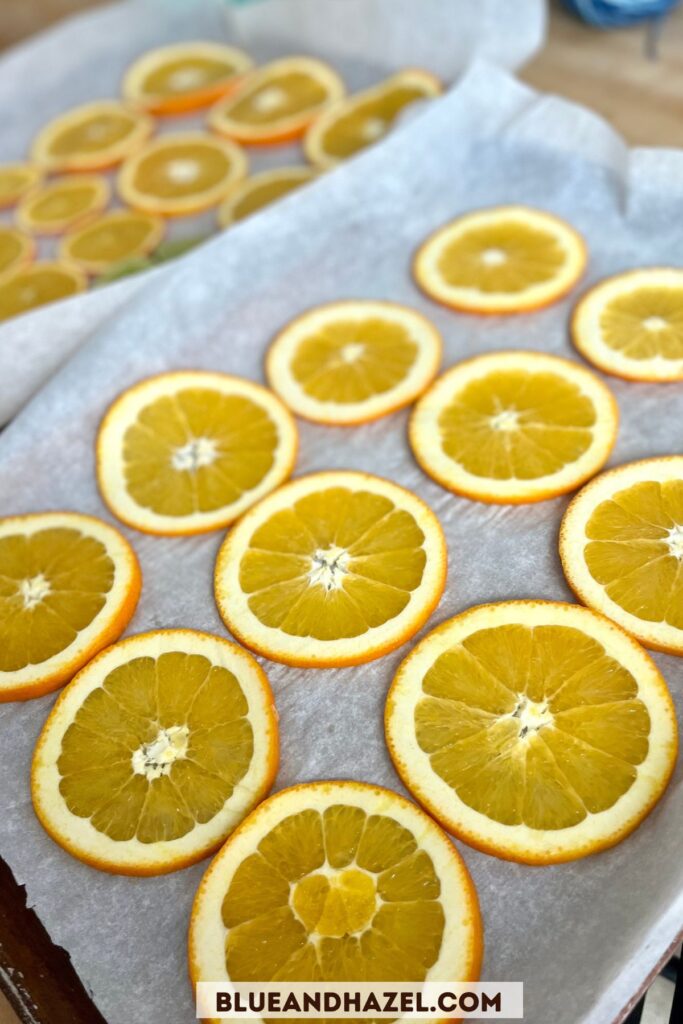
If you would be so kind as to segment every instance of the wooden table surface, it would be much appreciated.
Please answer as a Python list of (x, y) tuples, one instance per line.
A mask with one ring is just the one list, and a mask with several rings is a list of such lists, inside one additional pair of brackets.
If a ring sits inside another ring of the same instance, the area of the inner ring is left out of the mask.
[[(591, 107), (614, 125), (631, 144), (683, 147), (683, 7), (673, 12), (655, 31), (640, 27), (605, 32), (587, 27), (553, 3), (546, 48), (521, 72), (522, 79), (538, 89), (555, 93)], [(91, 5), (79, 0), (56, 0), (41, 3), (34, 0), (4, 0), (0, 44), (6, 45), (30, 30), (39, 30), (41, 10), (49, 21), (56, 15)], [(0, 1024), (19, 1024), (18, 1020), (0, 992)], [(17, 22), (12, 25), (12, 11), (16, 16)]]

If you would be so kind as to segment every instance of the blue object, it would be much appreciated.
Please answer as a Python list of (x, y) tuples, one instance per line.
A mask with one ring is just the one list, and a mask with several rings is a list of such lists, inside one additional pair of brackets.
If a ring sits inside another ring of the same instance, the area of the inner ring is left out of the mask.
[(565, 6), (591, 24), (606, 28), (632, 25), (643, 20), (654, 18), (664, 14), (677, 4), (678, 0), (564, 0)]

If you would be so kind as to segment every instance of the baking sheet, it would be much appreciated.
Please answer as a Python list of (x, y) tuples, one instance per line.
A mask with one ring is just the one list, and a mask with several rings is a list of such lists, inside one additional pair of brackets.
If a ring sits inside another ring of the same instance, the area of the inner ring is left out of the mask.
[[(173, 368), (214, 368), (261, 380), (263, 354), (273, 334), (296, 314), (321, 301), (357, 297), (404, 300), (433, 318), (445, 337), (445, 366), (476, 352), (523, 347), (576, 357), (567, 340), (567, 324), (572, 298), (532, 315), (480, 319), (435, 307), (416, 290), (408, 266), (415, 246), (437, 226), (462, 211), (494, 203), (527, 202), (564, 215), (584, 234), (591, 250), (588, 282), (639, 263), (681, 263), (683, 153), (631, 151), (595, 115), (559, 100), (536, 94), (499, 70), (480, 64), (411, 126), (336, 172), (185, 258), (146, 286), (104, 324), (0, 437), (0, 515), (65, 506), (108, 518), (94, 485), (93, 442), (102, 411), (119, 391), (147, 374)], [(615, 1018), (677, 935), (683, 921), (683, 860), (680, 854), (683, 790), (680, 765), (663, 800), (636, 834), (613, 850), (574, 864), (534, 869), (497, 860), (458, 844), (479, 888), (486, 931), (485, 979), (524, 981), (527, 1024), (606, 1024)], [(74, 965), (110, 1024), (142, 1024), (152, 1018), (171, 1024), (189, 1024), (194, 1010), (185, 972), (185, 940), (189, 907), (205, 864), (159, 879), (110, 878), (78, 863), (53, 844), (36, 824), (29, 802), (28, 775), (32, 746), (54, 698), (0, 707), (0, 849), (52, 937), (70, 952)], [(448, 589), (428, 628), (474, 603), (512, 598), (570, 599), (556, 552), (557, 529), (567, 499), (520, 507), (487, 506), (454, 497), (426, 478), (413, 461), (405, 439), (406, 415), (403, 411), (368, 426), (334, 429), (302, 423), (297, 474), (336, 466), (378, 472), (421, 494), (439, 516), (448, 538)], [(365, 779), (402, 790), (383, 746), (382, 715), (385, 693), (407, 646), (372, 664), (344, 670), (297, 670), (264, 662), (281, 716), (282, 760), (276, 786), (324, 777)], [(130, 632), (159, 627), (188, 626), (225, 633), (212, 600), (212, 566), (222, 535), (166, 540), (126, 531), (141, 558), (145, 585)], [(623, 415), (613, 463), (683, 450), (683, 385), (648, 385), (610, 381)], [(683, 661), (656, 655), (683, 718)]]
[[(356, 91), (405, 66), (425, 66), (450, 84), (475, 55), (516, 69), (538, 49), (544, 36), (545, 0), (404, 0), (252, 0), (248, 3), (225, 0), (129, 0), (68, 20), (0, 58), (0, 160), (17, 160), (26, 153), (36, 132), (54, 115), (86, 101), (117, 95), (124, 70), (134, 58), (152, 46), (185, 39), (223, 40), (246, 48), (258, 63), (291, 53), (309, 53), (330, 61), (342, 74), (350, 91)], [(39, 309), (0, 326), (0, 425), (6, 422), (113, 310), (139, 288), (139, 278), (122, 280), (116, 293), (106, 289), (60, 303), (58, 309)], [(299, 145), (249, 148), (251, 170), (305, 162)], [(202, 215), (168, 221), (168, 238), (185, 238), (215, 232), (214, 210)], [(197, 115), (159, 119), (159, 131), (166, 132), (203, 126), (205, 111)], [(53, 259), (58, 242), (49, 239), (40, 241), (40, 257)], [(13, 213), (0, 211), (0, 222), (10, 222)]]

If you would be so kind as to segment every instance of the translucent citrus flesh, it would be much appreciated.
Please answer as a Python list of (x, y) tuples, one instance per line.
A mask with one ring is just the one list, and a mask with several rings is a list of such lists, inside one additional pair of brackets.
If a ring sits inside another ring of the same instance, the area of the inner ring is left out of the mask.
[(233, 76), (236, 70), (235, 65), (226, 60), (206, 56), (190, 55), (168, 60), (148, 72), (141, 84), (141, 91), (145, 96), (174, 97), (205, 89)]
[(308, 636), (324, 641), (358, 636), (396, 617), (409, 604), (411, 592), (421, 584), (426, 558), (423, 548), (424, 534), (410, 513), (397, 508), (388, 498), (365, 491), (354, 491), (341, 487), (332, 487), (304, 496), (287, 509), (276, 512), (254, 531), (240, 565), (239, 580), (253, 614), (265, 625), (295, 636)]
[(648, 360), (658, 357), (674, 360), (683, 358), (683, 288), (647, 286), (638, 288), (634, 293), (621, 295), (611, 300), (605, 307), (600, 316), (601, 338), (607, 346), (633, 360)]
[(75, 260), (105, 264), (115, 263), (145, 251), (147, 242), (151, 235), (156, 233), (156, 225), (141, 216), (132, 213), (128, 216), (113, 215), (111, 218), (105, 217), (69, 238), (68, 247), (68, 256)]
[(348, 113), (341, 113), (323, 134), (322, 146), (326, 153), (341, 160), (349, 157), (385, 135), (391, 128), (398, 115), (410, 104), (425, 99), (425, 91), (416, 86), (405, 84), (392, 86), (379, 96), (374, 96), (361, 103), (354, 103)]
[(0, 671), (10, 672), (43, 662), (67, 648), (93, 620), (103, 607), (114, 580), (114, 564), (100, 541), (69, 528), (56, 527), (39, 530), (31, 534), (11, 534), (0, 538)]
[(55, 133), (49, 142), (49, 154), (53, 157), (67, 157), (78, 153), (96, 154), (111, 147), (125, 139), (135, 128), (136, 122), (134, 118), (122, 111), (107, 110), (85, 116), (80, 120), (70, 124)]
[(79, 289), (78, 283), (72, 274), (48, 267), (37, 265), (20, 270), (9, 280), (0, 285), (0, 320), (22, 313), (47, 303), (75, 294)]
[(328, 93), (325, 87), (315, 78), (305, 72), (292, 70), (256, 80), (252, 86), (240, 90), (240, 94), (224, 111), (230, 121), (249, 126), (268, 126), (273, 122), (292, 118), (316, 109), (328, 100)]
[(280, 178), (257, 184), (243, 195), (234, 205), (231, 210), (232, 219), (237, 221), (244, 218), (303, 185), (310, 179), (298, 173), (289, 177), (284, 176)]
[(145, 844), (177, 839), (216, 816), (247, 771), (253, 755), (253, 731), (247, 716), (249, 706), (234, 674), (205, 657), (178, 651), (153, 657), (138, 657), (112, 670), (84, 700), (64, 736), (58, 762), (61, 794), (73, 815), (89, 819), (93, 827), (116, 841), (136, 839)]
[(127, 429), (124, 439), (124, 468), (127, 490), (138, 504), (159, 514), (171, 516), (184, 516), (199, 512), (210, 512), (232, 504), (258, 485), (272, 467), (278, 442), (277, 428), (268, 413), (251, 399), (238, 395), (227, 395), (205, 388), (196, 387), (180, 390), (172, 395), (160, 398), (143, 408), (135, 422)]
[(440, 899), (441, 887), (430, 856), (418, 847), (414, 835), (389, 815), (368, 815), (359, 808), (338, 803), (323, 811), (305, 810), (285, 818), (261, 839), (256, 851), (238, 866), (223, 901), (222, 918), (227, 931), (225, 949), (227, 973), (235, 981), (278, 980), (422, 980), (440, 955), (445, 919)]
[(142, 193), (165, 199), (182, 198), (205, 192), (222, 183), (231, 173), (232, 163), (228, 155), (215, 144), (202, 145), (194, 141), (168, 143), (159, 149), (155, 149), (139, 160), (132, 181), (133, 187)]
[(397, 323), (374, 317), (363, 320), (353, 319), (346, 321), (342, 319), (324, 325), (301, 340), (291, 363), (291, 373), (305, 392), (316, 400), (343, 403), (357, 403), (395, 388), (408, 374), (418, 354), (418, 347), (404, 327)]
[(586, 525), (585, 560), (590, 573), (615, 603), (634, 616), (650, 622), (662, 622), (679, 629), (683, 629), (683, 481), (672, 480), (664, 482), (643, 481), (616, 493), (595, 507)]
[(472, 475), (492, 479), (535, 479), (555, 473), (584, 454), (591, 445), (596, 416), (593, 404), (574, 383), (553, 372), (529, 372), (521, 370), (494, 371), (468, 383), (441, 412), (438, 421), (443, 451)]
[(476, 631), (440, 656), (425, 675), (414, 715), (417, 742), (429, 758), (433, 769), (467, 806), (506, 826), (523, 825), (543, 831), (567, 828), (611, 807), (632, 786), (649, 749), (650, 718), (631, 673), (609, 656), (596, 640), (571, 627), (508, 625)]
[(93, 185), (85, 183), (79, 183), (77, 179), (72, 182), (61, 182), (47, 188), (38, 196), (25, 206), (25, 210), (30, 219), (39, 224), (49, 225), (55, 223), (64, 223), (78, 218), (92, 209), (97, 204), (100, 193)]
[(37, 176), (31, 167), (9, 166), (0, 166), (0, 205), (6, 205), (19, 199), (27, 190), (35, 184)]
[(0, 227), (0, 273), (11, 268), (22, 255), (24, 251), (24, 246), (20, 237), (16, 232), (11, 229), (4, 229)]
[(567, 261), (565, 251), (552, 233), (525, 224), (518, 220), (503, 220), (498, 223), (485, 226), (472, 227), (445, 244), (437, 262), (438, 272), (445, 282), (453, 287), (474, 289), (489, 294), (504, 293), (513, 294), (522, 292), (533, 286), (542, 285), (554, 279)]

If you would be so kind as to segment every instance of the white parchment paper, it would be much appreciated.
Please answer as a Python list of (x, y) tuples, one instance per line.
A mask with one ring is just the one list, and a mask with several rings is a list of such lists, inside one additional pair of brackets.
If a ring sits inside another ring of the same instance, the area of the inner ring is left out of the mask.
[[(445, 336), (445, 367), (476, 352), (523, 347), (576, 357), (568, 342), (567, 320), (574, 297), (533, 315), (481, 319), (438, 308), (419, 293), (410, 276), (410, 255), (428, 233), (458, 213), (494, 203), (527, 202), (563, 215), (586, 236), (591, 253), (587, 282), (634, 265), (682, 262), (683, 153), (630, 152), (605, 124), (584, 110), (531, 91), (500, 71), (480, 63), (409, 127), (346, 166), (191, 254), (147, 284), (93, 332), (88, 342), (0, 436), (0, 515), (66, 506), (108, 518), (94, 484), (93, 444), (99, 420), (113, 396), (145, 375), (177, 367), (217, 368), (261, 381), (264, 351), (275, 332), (300, 311), (327, 300), (361, 297), (403, 300), (431, 316)], [(666, 795), (641, 828), (615, 849), (573, 864), (539, 869), (506, 863), (458, 844), (478, 886), (486, 929), (485, 979), (524, 981), (527, 1024), (610, 1024), (667, 949), (683, 923), (682, 776), (680, 766)], [(32, 747), (54, 698), (0, 707), (0, 849), (54, 940), (65, 946), (109, 1024), (190, 1024), (194, 1010), (185, 972), (185, 942), (189, 909), (203, 865), (157, 880), (107, 877), (74, 861), (44, 835), (30, 808), (28, 776)], [(521, 508), (488, 506), (456, 498), (426, 478), (411, 457), (405, 438), (406, 413), (398, 413), (369, 426), (336, 429), (302, 423), (298, 474), (334, 466), (382, 473), (423, 496), (439, 516), (448, 538), (449, 573), (446, 593), (428, 628), (474, 603), (512, 598), (570, 599), (557, 556), (557, 531), (566, 498)], [(304, 671), (264, 662), (280, 711), (282, 756), (277, 786), (326, 777), (364, 779), (401, 789), (384, 748), (382, 716), (386, 690), (408, 646), (372, 664), (344, 670)], [(187, 539), (158, 539), (127, 531), (141, 559), (145, 579), (141, 601), (129, 631), (178, 625), (225, 632), (212, 602), (212, 569), (221, 534)], [(611, 381), (623, 418), (613, 463), (683, 450), (683, 385), (650, 385)], [(683, 662), (656, 655), (683, 717)]]
[[(350, 91), (356, 91), (405, 66), (425, 67), (450, 84), (474, 56), (485, 57), (511, 69), (520, 66), (540, 45), (544, 35), (545, 0), (422, 0), (255, 0), (239, 4), (225, 0), (130, 0), (71, 19), (0, 58), (0, 161), (22, 159), (37, 131), (52, 117), (73, 106), (96, 99), (118, 95), (124, 69), (149, 47), (184, 39), (224, 40), (245, 48), (260, 63), (282, 55), (306, 52), (330, 61), (340, 71)], [(140, 278), (122, 281), (116, 292), (102, 290), (28, 314), (0, 326), (0, 425), (10, 419), (26, 400), (92, 332), (96, 325), (139, 288)], [(252, 170), (305, 162), (299, 145), (250, 148), (249, 157)], [(215, 232), (215, 210), (204, 215), (169, 222), (169, 238), (188, 237)], [(166, 132), (202, 126), (204, 114), (159, 120), (158, 130)], [(40, 242), (40, 256), (53, 258), (58, 243), (48, 239)], [(0, 221), (10, 222), (11, 211), (0, 214)]]

